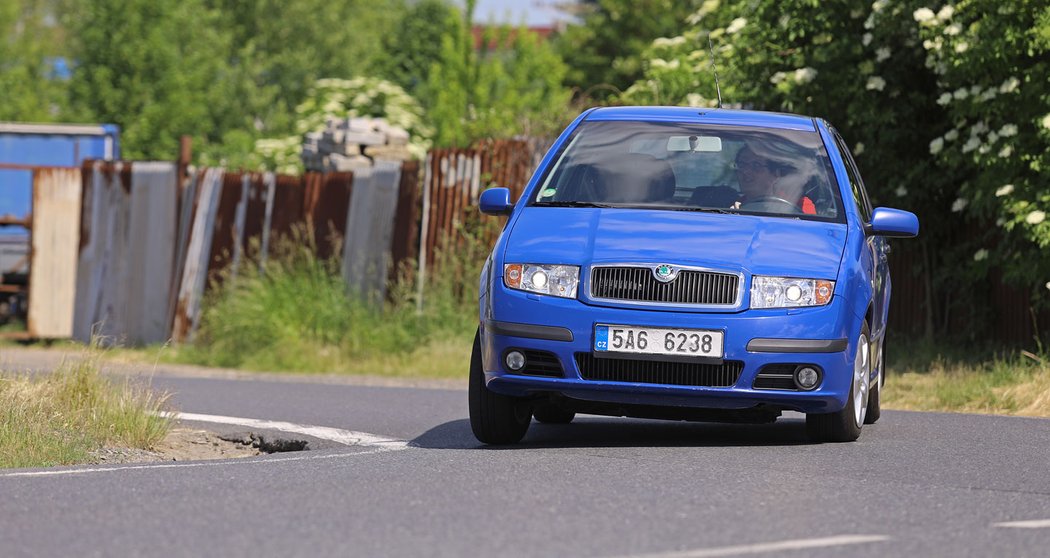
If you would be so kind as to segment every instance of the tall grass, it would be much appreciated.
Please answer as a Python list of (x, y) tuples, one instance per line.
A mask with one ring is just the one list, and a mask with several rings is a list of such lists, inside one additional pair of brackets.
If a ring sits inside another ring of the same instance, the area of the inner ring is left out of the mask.
[(1050, 416), (1050, 361), (1044, 351), (1039, 349), (1038, 354), (1025, 351), (997, 352), (970, 347), (966, 348), (913, 342), (899, 345), (889, 344), (886, 389), (883, 396), (883, 404), (888, 408), (916, 410), (1011, 414), (1034, 416)]
[(407, 266), (385, 300), (378, 302), (366, 293), (351, 292), (341, 275), (338, 259), (319, 259), (310, 236), (300, 233), (276, 243), (265, 262), (256, 258), (227, 276), (206, 302), (200, 327), (192, 345), (178, 349), (176, 359), (197, 364), (248, 369), (448, 377), (463, 376), (477, 317), (477, 278), (485, 252), (477, 238), (463, 233), (448, 243), (423, 290), (422, 312), (418, 311), (414, 266)]
[(159, 414), (167, 397), (127, 382), (115, 383), (101, 376), (95, 357), (63, 364), (55, 372), (41, 376), (0, 375), (0, 468), (49, 466), (90, 461), (90, 452), (104, 445), (112, 445), (147, 449), (164, 438), (171, 426), (171, 420)]

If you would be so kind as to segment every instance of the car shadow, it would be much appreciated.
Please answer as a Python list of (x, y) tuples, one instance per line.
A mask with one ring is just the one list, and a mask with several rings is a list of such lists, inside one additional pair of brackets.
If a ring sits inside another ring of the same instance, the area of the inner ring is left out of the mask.
[(496, 446), (483, 445), (473, 436), (468, 419), (453, 420), (436, 426), (411, 441), (412, 446), (430, 449), (477, 449), (506, 450), (538, 448), (697, 447), (769, 446), (795, 446), (813, 444), (806, 436), (804, 419), (780, 418), (776, 423), (756, 425), (747, 424), (703, 423), (581, 416), (570, 424), (562, 425), (543, 424), (534, 421), (523, 440), (519, 444)]

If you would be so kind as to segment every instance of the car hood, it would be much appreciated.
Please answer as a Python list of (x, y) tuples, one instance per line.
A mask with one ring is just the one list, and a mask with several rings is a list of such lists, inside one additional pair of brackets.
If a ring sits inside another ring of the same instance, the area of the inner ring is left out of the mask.
[(591, 208), (557, 208), (527, 207), (518, 216), (510, 232), (505, 255), (505, 262), (592, 265), (606, 263), (642, 263), (685, 265), (743, 271), (750, 274), (836, 279), (846, 239), (845, 224), (776, 217), (682, 211)]

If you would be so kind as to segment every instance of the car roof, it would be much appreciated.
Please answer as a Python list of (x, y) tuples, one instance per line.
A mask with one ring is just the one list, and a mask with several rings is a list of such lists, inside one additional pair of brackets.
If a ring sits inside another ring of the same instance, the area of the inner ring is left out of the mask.
[(619, 107), (601, 107), (593, 110), (586, 117), (585, 121), (613, 121), (617, 120), (630, 121), (678, 122), (764, 127), (810, 131), (816, 131), (813, 117), (773, 112), (716, 108), (653, 106), (621, 106)]

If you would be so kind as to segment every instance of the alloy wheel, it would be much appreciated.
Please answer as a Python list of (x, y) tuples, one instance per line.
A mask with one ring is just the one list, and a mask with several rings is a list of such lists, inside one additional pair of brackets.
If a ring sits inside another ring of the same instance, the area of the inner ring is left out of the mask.
[(858, 340), (854, 366), (853, 382), (854, 418), (858, 427), (863, 426), (868, 404), (870, 369), (870, 350), (868, 337), (862, 333)]

